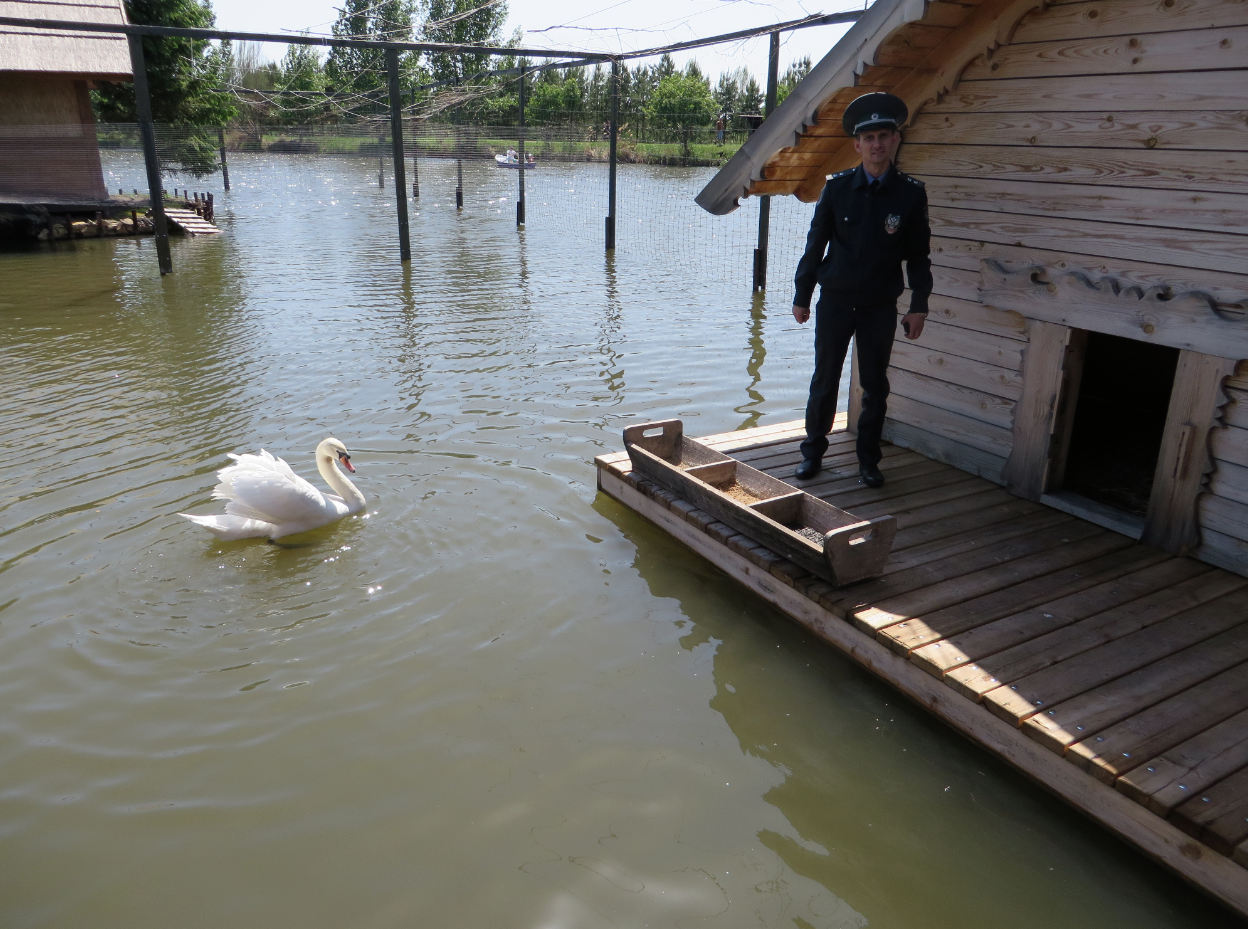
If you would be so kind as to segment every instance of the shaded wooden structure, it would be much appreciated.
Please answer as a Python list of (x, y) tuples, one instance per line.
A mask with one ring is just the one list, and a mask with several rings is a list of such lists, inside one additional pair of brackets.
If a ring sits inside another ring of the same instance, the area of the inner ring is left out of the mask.
[[(58, 204), (79, 209), (108, 201), (102, 171), (89, 91), (94, 81), (130, 81), (132, 72), (125, 35), (94, 32), (72, 32), (0, 25), (0, 202)], [(0, 3), (0, 16), (76, 20), (95, 23), (124, 24), (126, 20), (121, 0), (30, 1), (6, 0)]]
[[(741, 196), (789, 194), (814, 201), (828, 173), (853, 165), (857, 158), (839, 123), (845, 104), (865, 91), (888, 90), (907, 100), (911, 115), (898, 161), (926, 183), (931, 207), (935, 285), (930, 323), (918, 343), (899, 340), (894, 352), (886, 438), (1032, 498), (1177, 553), (1248, 575), (1248, 127), (1244, 89), (1248, 80), (1248, 3), (1217, 0), (932, 0), (879, 0), (700, 194), (697, 202), (716, 214), (733, 209)], [(850, 423), (856, 421), (857, 391), (852, 391)]]
[[(898, 446), (885, 446), (886, 486), (874, 490), (858, 483), (855, 447), (841, 416), (820, 478), (803, 487), (865, 518), (894, 515), (898, 531), (882, 577), (836, 587), (632, 469), (626, 451), (596, 459), (599, 488), (640, 514), (969, 737), (1154, 858), (1248, 916), (1248, 578), (1172, 554), (1040, 503), (1023, 499), (979, 477)], [(790, 474), (800, 457), (801, 424), (796, 422), (699, 439), (701, 444), (778, 478)]]

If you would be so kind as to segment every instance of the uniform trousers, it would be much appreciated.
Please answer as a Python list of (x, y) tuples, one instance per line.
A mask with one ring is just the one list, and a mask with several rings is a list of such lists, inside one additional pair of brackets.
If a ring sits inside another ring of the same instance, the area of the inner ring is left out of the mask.
[(833, 295), (821, 296), (816, 307), (815, 346), (815, 369), (811, 380), (805, 420), (806, 438), (800, 446), (803, 459), (821, 460), (828, 447), (828, 437), (836, 412), (840, 379), (851, 337), (856, 344), (860, 385), (862, 389), (861, 411), (857, 426), (856, 450), (860, 465), (877, 465), (881, 458), (880, 444), (889, 390), (887, 373), (897, 322), (896, 305), (856, 306)]

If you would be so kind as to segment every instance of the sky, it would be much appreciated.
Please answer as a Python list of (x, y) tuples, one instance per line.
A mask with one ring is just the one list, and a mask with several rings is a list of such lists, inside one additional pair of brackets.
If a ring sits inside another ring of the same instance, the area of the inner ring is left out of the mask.
[[(622, 0), (508, 0), (509, 16), (505, 36), (521, 28), (523, 47), (618, 53), (646, 49), (803, 18), (808, 15), (863, 10), (862, 0)], [(275, 34), (307, 32), (314, 35), (330, 35), (343, 0), (210, 0), (219, 29)], [(702, 48), (673, 56), (681, 67), (692, 57), (714, 84), (720, 74), (744, 66), (765, 86), (768, 54), (768, 38), (764, 37)], [(816, 64), (845, 32), (847, 25), (830, 25), (796, 30), (782, 34), (779, 66), (781, 74), (790, 63), (806, 55)], [(266, 46), (265, 57), (275, 59), (284, 54), (284, 47)]]

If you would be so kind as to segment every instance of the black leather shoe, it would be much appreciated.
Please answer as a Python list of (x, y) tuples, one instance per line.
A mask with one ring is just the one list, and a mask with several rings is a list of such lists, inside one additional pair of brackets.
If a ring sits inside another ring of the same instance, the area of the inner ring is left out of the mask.
[(877, 465), (871, 464), (861, 464), (859, 473), (861, 482), (870, 487), (877, 488), (883, 485), (886, 480)]
[(818, 474), (821, 469), (821, 459), (803, 459), (801, 463), (796, 467), (794, 474), (797, 479), (802, 480), (809, 480)]

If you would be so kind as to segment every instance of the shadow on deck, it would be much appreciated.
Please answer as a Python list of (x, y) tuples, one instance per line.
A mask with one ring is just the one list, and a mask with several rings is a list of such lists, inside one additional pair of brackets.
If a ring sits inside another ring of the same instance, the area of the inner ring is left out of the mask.
[(632, 471), (625, 451), (597, 458), (598, 485), (986, 748), (1240, 913), (1248, 916), (1248, 579), (1187, 558), (1176, 557), (1049, 507), (1018, 498), (992, 483), (901, 448), (885, 447), (885, 486), (872, 490), (858, 482), (852, 435), (834, 432), (823, 472), (810, 482), (794, 482), (800, 422), (702, 438), (701, 442), (865, 518), (893, 514), (898, 533), (881, 577), (835, 588)]

